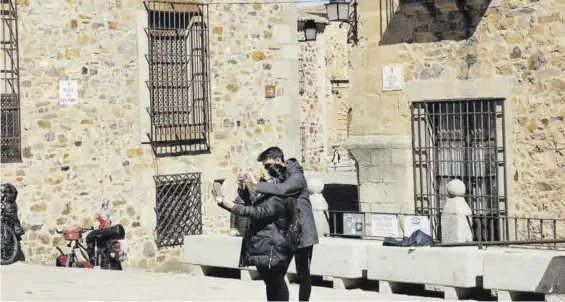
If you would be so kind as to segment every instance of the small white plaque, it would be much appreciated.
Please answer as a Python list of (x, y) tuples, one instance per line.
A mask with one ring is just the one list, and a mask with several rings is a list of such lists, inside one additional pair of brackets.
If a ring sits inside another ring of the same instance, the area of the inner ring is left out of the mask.
[(403, 74), (403, 70), (402, 65), (398, 64), (393, 64), (382, 67), (383, 79), (383, 91), (391, 91), (402, 90)]
[(379, 237), (399, 237), (398, 224), (398, 219), (396, 215), (384, 214), (373, 214), (371, 217), (371, 228), (372, 236)]
[(430, 229), (430, 225), (429, 218), (426, 216), (405, 216), (404, 219), (404, 236), (408, 237), (412, 235), (412, 233), (416, 231), (416, 230), (420, 230), (428, 235), (430, 235), (431, 234)]
[(78, 85), (77, 81), (63, 80), (59, 81), (59, 104), (64, 105), (74, 105), (78, 104)]
[(355, 236), (362, 236), (363, 234), (363, 227), (364, 214), (360, 213), (344, 213), (343, 216), (343, 233), (344, 235)]

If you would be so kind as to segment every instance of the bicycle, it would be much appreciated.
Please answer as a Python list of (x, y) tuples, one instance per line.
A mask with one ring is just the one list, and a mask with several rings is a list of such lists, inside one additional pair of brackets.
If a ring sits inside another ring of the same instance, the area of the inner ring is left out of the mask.
[[(85, 229), (78, 226), (66, 226), (61, 231), (55, 230), (57, 234), (63, 234), (65, 240), (69, 241), (67, 245), (70, 249), (66, 255), (59, 246), (55, 248), (62, 254), (57, 259), (56, 267), (57, 266), (90, 268), (90, 257), (87, 248), (81, 243), (83, 240), (83, 234), (95, 229), (92, 227)], [(86, 261), (80, 263), (77, 256), (76, 249), (78, 249), (83, 257)]]
[[(56, 233), (64, 235), (65, 239), (70, 242), (66, 245), (71, 249), (66, 255), (58, 246), (57, 249), (61, 254), (57, 259), (56, 264), (58, 266), (88, 268), (93, 268), (109, 270), (122, 270), (120, 259), (120, 245), (119, 240), (123, 239), (125, 235), (125, 230), (121, 224), (96, 230), (92, 227), (85, 229), (75, 225), (65, 227), (62, 231), (56, 230)], [(77, 248), (86, 261), (80, 262), (76, 252)], [(85, 242), (86, 246), (82, 243)]]

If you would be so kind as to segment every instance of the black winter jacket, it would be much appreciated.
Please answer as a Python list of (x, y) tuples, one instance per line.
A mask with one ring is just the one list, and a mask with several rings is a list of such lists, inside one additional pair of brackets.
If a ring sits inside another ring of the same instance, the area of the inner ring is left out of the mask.
[(298, 197), (298, 206), (300, 210), (300, 220), (302, 229), (302, 233), (299, 248), (309, 247), (318, 244), (319, 240), (317, 230), (309, 197), (309, 194), (306, 180), (304, 176), (303, 168), (296, 162), (289, 161), (286, 162), (287, 174), (287, 178), (285, 182), (276, 184), (278, 183), (259, 182), (256, 187), (256, 191), (260, 193), (285, 197), (296, 196)]
[(244, 204), (236, 204), (232, 207), (231, 212), (239, 216), (243, 216), (248, 218), (248, 225), (247, 230), (243, 237), (239, 265), (240, 267), (255, 266), (265, 267), (288, 266), (290, 254), (290, 246), (284, 234), (288, 227), (288, 212), (285, 201), (281, 197), (258, 194), (250, 194), (248, 190), (239, 191), (239, 196), (244, 202)]

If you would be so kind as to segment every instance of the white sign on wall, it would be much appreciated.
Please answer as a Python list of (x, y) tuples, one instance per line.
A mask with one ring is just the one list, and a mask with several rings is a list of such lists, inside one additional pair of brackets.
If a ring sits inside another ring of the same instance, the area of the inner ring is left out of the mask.
[(63, 80), (59, 81), (59, 104), (64, 105), (74, 105), (78, 104), (78, 85), (77, 81)]
[(383, 91), (389, 91), (402, 90), (402, 84), (404, 76), (403, 75), (403, 70), (402, 65), (398, 64), (393, 64), (382, 67), (383, 79)]
[(398, 224), (398, 219), (396, 215), (384, 214), (373, 214), (371, 217), (371, 228), (372, 236), (379, 237), (399, 237)]
[(416, 231), (416, 230), (420, 230), (425, 233), (429, 235), (431, 234), (430, 229), (430, 225), (429, 218), (426, 216), (408, 216), (408, 215), (404, 217), (404, 236), (408, 237), (412, 235), (412, 233)]

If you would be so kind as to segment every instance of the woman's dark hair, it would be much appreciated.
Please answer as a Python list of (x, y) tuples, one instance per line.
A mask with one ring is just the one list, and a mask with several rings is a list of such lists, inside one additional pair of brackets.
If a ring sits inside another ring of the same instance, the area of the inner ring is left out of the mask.
[(286, 179), (286, 167), (280, 164), (265, 164), (264, 167), (270, 176), (274, 178), (279, 182), (284, 182)]

